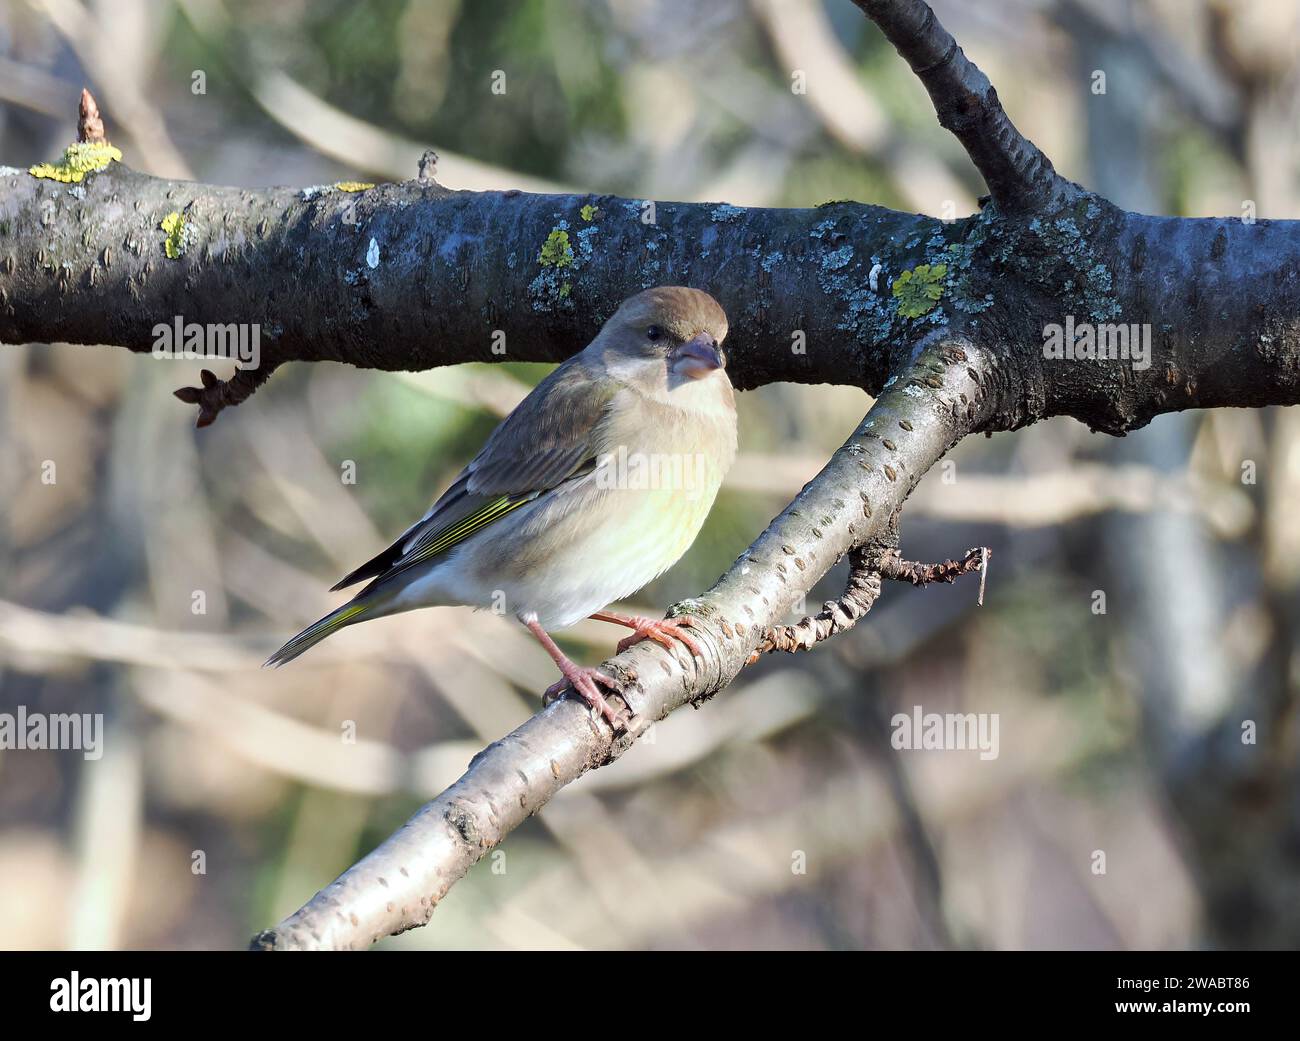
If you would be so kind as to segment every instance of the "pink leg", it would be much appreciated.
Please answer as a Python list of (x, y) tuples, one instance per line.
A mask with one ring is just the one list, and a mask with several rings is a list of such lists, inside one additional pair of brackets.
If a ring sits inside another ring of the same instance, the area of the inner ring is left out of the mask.
[(524, 620), (525, 624), (550, 655), (562, 674), (564, 679), (549, 687), (543, 696), (548, 703), (564, 691), (569, 686), (584, 699), (589, 706), (598, 710), (606, 721), (617, 731), (626, 725), (601, 693), (598, 686), (602, 685), (616, 692), (620, 692), (620, 682), (593, 667), (579, 666), (566, 656), (536, 620)]
[(694, 620), (687, 615), (674, 619), (653, 619), (641, 616), (624, 616), (610, 612), (598, 612), (590, 616), (594, 620), (604, 621), (634, 629), (633, 634), (619, 642), (617, 649), (620, 653), (627, 648), (646, 639), (650, 639), (671, 650), (673, 639), (679, 641), (696, 657), (703, 657), (703, 651), (698, 642), (682, 630), (695, 626)]

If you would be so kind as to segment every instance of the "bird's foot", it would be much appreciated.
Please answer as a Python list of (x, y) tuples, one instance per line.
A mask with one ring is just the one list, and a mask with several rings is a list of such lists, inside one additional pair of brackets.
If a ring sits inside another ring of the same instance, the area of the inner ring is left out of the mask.
[(671, 619), (654, 619), (637, 616), (632, 616), (625, 621), (634, 630), (633, 634), (620, 641), (616, 647), (619, 653), (640, 642), (649, 639), (671, 650), (674, 639), (684, 645), (694, 657), (703, 657), (703, 650), (698, 642), (683, 630), (695, 626), (693, 619), (688, 616)]
[(564, 678), (548, 687), (543, 694), (543, 702), (548, 705), (562, 695), (570, 687), (592, 708), (598, 711), (602, 716), (616, 731), (625, 728), (626, 722), (614, 709), (599, 690), (602, 685), (614, 692), (622, 694), (622, 684), (616, 679), (591, 666), (580, 666), (568, 660), (557, 663)]

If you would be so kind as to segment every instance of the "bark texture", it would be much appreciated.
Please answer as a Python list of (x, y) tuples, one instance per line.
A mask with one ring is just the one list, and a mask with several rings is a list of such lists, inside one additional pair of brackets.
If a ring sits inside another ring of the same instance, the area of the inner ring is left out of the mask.
[[(1186, 408), (1290, 404), (1300, 393), (1300, 222), (1167, 218), (1127, 213), (1088, 193), (1051, 209), (1003, 213), (991, 202), (978, 214), (949, 223), (858, 203), (835, 203), (809, 210), (740, 209), (720, 204), (656, 204), (654, 225), (642, 223), (643, 202), (602, 197), (448, 192), (415, 180), (360, 192), (232, 189), (154, 179), (115, 164), (72, 186), (19, 171), (0, 176), (0, 342), (106, 343), (149, 353), (160, 323), (257, 324), (263, 369), (289, 362), (329, 360), (388, 370), (414, 370), (467, 361), (558, 361), (582, 348), (621, 299), (653, 284), (692, 284), (712, 291), (729, 311), (732, 379), (743, 390), (774, 381), (851, 384), (876, 393), (922, 335), (937, 328), (953, 328), (985, 344), (999, 359), (1003, 428), (1062, 413), (1114, 434), (1140, 427), (1157, 414)], [(1140, 370), (1126, 362), (1044, 359), (1044, 327), (1069, 317), (1079, 324), (1137, 323), (1151, 330), (1150, 366)], [(924, 264), (945, 266), (940, 300), (920, 317), (905, 317), (891, 288), (899, 276)], [(161, 222), (172, 211), (184, 214), (189, 242), (182, 256), (168, 259)], [(568, 242), (546, 252), (564, 265), (539, 261), (548, 242)]]

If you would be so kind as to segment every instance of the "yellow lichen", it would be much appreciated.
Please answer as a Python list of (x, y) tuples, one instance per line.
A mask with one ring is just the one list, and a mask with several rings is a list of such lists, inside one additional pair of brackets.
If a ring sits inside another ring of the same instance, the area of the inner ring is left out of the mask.
[(945, 287), (944, 282), (947, 272), (947, 264), (921, 264), (912, 269), (901, 272), (892, 285), (892, 294), (897, 300), (898, 313), (908, 318), (920, 318), (929, 312), (943, 295)]
[(333, 186), (339, 190), (346, 192), (362, 192), (374, 188), (376, 184), (372, 183), (355, 181), (342, 181), (337, 183)]
[(555, 228), (548, 236), (542, 247), (538, 259), (541, 266), (562, 268), (572, 265), (574, 260), (574, 255), (567, 232), (560, 228)]
[(186, 219), (181, 213), (174, 211), (162, 219), (159, 226), (167, 235), (164, 244), (165, 253), (168, 259), (177, 259), (183, 255), (194, 235), (193, 229), (188, 226)]
[(80, 142), (69, 145), (60, 161), (33, 165), (28, 171), (32, 176), (68, 183), (82, 182), (86, 174), (104, 169), (113, 161), (121, 161), (122, 151), (106, 142)]
[(599, 209), (589, 204), (582, 206), (580, 211), (580, 215), (583, 220), (589, 222), (594, 220), (599, 214)]

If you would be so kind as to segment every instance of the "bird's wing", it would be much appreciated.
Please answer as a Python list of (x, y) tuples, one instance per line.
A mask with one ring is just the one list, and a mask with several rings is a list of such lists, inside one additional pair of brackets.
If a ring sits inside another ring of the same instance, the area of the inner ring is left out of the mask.
[(423, 517), (388, 548), (334, 585), (335, 591), (365, 579), (390, 574), (436, 557), (518, 508), (571, 479), (589, 471), (600, 449), (599, 427), (619, 386), (610, 380), (595, 380), (577, 355), (553, 371), (497, 426), (479, 453)]

